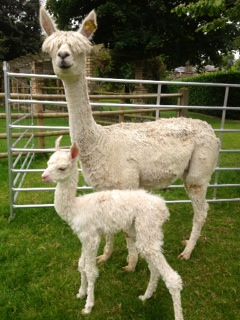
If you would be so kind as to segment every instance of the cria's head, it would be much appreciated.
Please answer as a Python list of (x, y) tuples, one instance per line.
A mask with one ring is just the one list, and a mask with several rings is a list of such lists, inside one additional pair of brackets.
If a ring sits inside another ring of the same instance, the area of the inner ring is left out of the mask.
[(83, 72), (83, 63), (85, 59), (85, 54), (90, 51), (91, 45), (90, 40), (97, 28), (96, 14), (94, 10), (91, 11), (83, 21), (78, 31), (62, 31), (58, 30), (53, 20), (43, 6), (40, 9), (40, 24), (42, 29), (47, 36), (42, 46), (42, 50), (50, 55), (52, 59), (53, 68), (56, 75), (63, 79), (68, 78), (79, 75), (79, 73)]
[(59, 182), (67, 180), (71, 175), (76, 173), (77, 165), (79, 154), (79, 149), (76, 143), (73, 143), (70, 150), (66, 150), (60, 149), (60, 143), (62, 136), (57, 139), (55, 143), (55, 147), (56, 151), (51, 155), (47, 164), (48, 165), (42, 175), (42, 179), (46, 182)]

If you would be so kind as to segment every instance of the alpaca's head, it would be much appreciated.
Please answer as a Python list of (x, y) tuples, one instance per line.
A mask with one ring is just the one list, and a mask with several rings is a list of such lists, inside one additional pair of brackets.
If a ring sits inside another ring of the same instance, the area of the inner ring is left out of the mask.
[(72, 77), (77, 76), (84, 71), (85, 63), (85, 54), (91, 50), (91, 44), (89, 40), (93, 35), (97, 27), (96, 14), (94, 10), (90, 12), (86, 18), (84, 19), (80, 28), (78, 31), (62, 31), (58, 30), (54, 22), (44, 7), (40, 7), (40, 23), (43, 30), (46, 33), (47, 37), (43, 43), (42, 50), (50, 55), (52, 59), (53, 68), (56, 75), (63, 79)]
[(71, 147), (70, 151), (60, 149), (60, 142), (62, 137), (59, 137), (56, 141), (55, 146), (56, 150), (51, 156), (48, 162), (48, 166), (45, 170), (42, 175), (42, 179), (46, 182), (58, 182), (65, 181), (71, 177), (72, 175), (76, 175), (78, 159), (79, 155), (79, 149), (75, 142)]

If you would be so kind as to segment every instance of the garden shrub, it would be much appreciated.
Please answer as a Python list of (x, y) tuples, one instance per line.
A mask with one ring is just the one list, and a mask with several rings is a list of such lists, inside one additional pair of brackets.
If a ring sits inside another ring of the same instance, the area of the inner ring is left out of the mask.
[[(224, 87), (209, 87), (194, 86), (189, 87), (190, 91), (189, 96), (189, 105), (204, 106), (223, 106), (224, 99), (225, 89)], [(232, 71), (230, 72), (222, 72), (210, 73), (197, 76), (193, 77), (185, 78), (181, 81), (186, 82), (198, 82), (219, 83), (240, 84), (240, 72), (236, 71)], [(230, 88), (229, 91), (228, 103), (226, 104), (230, 107), (240, 107), (240, 88)], [(221, 117), (222, 113), (222, 110), (214, 110), (212, 109), (208, 110), (204, 110), (198, 109), (199, 112), (214, 116)], [(231, 119), (240, 119), (240, 111), (230, 110), (226, 112), (226, 118)], [(179, 87), (172, 86), (168, 88), (171, 92), (179, 90)]]

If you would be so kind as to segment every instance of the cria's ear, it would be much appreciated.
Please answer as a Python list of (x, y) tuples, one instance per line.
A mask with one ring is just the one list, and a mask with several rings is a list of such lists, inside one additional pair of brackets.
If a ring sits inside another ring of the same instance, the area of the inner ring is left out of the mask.
[(83, 21), (81, 26), (79, 30), (80, 33), (86, 37), (86, 38), (91, 39), (97, 28), (97, 18), (96, 14), (94, 10), (92, 10), (86, 17)]
[(79, 156), (80, 151), (78, 146), (76, 142), (75, 141), (71, 147), (70, 151), (71, 155), (71, 159), (74, 160)]
[(63, 136), (59, 136), (55, 141), (55, 147), (56, 151), (60, 150), (60, 144)]
[(56, 31), (57, 31), (57, 29), (55, 25), (55, 23), (50, 16), (43, 6), (41, 6), (40, 9), (40, 16), (39, 14), (40, 25), (43, 31), (49, 36)]

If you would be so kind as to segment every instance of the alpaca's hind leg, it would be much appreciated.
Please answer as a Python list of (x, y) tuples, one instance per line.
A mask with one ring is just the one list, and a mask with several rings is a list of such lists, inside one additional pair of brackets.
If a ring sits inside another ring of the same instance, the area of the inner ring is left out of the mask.
[(179, 256), (180, 259), (185, 259), (185, 260), (189, 259), (194, 248), (200, 236), (202, 228), (205, 222), (207, 215), (208, 209), (208, 205), (206, 201), (206, 197), (207, 185), (187, 185), (186, 183), (186, 190), (192, 202), (193, 209), (194, 211), (193, 224), (191, 234), (189, 240), (186, 241), (186, 245), (184, 250)]
[(155, 271), (157, 271), (159, 276), (161, 276), (167, 287), (172, 297), (174, 308), (175, 320), (183, 320), (183, 316), (182, 312), (181, 301), (182, 279), (169, 265), (161, 251), (161, 249), (163, 242), (163, 236), (161, 228), (161, 222), (157, 220), (153, 222), (152, 220), (145, 221), (140, 215), (135, 219), (136, 237), (136, 247), (138, 251), (146, 260), (149, 266), (151, 272), (151, 276), (149, 284), (147, 289), (143, 297), (146, 298), (152, 294), (156, 288), (157, 282), (156, 284), (157, 276)]
[(84, 270), (85, 262), (85, 258), (83, 252), (80, 258), (78, 265), (78, 269), (80, 273), (81, 277), (81, 285), (78, 292), (76, 296), (80, 299), (84, 298), (87, 294), (87, 279), (86, 274)]
[(131, 226), (127, 232), (126, 235), (126, 239), (128, 251), (128, 255), (127, 259), (128, 265), (122, 268), (126, 271), (129, 272), (134, 272), (138, 261), (138, 254), (135, 243), (136, 241), (136, 235), (134, 226)]
[(127, 260), (128, 264), (124, 267), (123, 268), (124, 271), (129, 272), (134, 272), (138, 261), (138, 253), (135, 246), (135, 238), (134, 238), (130, 236), (126, 236), (126, 239), (128, 251), (128, 255)]
[(97, 259), (97, 263), (103, 263), (107, 261), (111, 256), (113, 251), (114, 239), (114, 235), (110, 234), (107, 234), (105, 238), (106, 242), (104, 247), (103, 254), (98, 256)]
[(201, 231), (207, 217), (208, 205), (206, 201), (206, 195), (208, 183), (214, 170), (216, 166), (219, 152), (219, 144), (218, 140), (207, 135), (206, 134), (206, 139), (203, 143), (196, 146), (189, 164), (189, 167), (185, 174), (183, 178), (186, 190), (192, 202), (193, 209), (194, 213), (193, 221), (193, 225), (190, 237), (186, 242), (186, 246), (183, 252), (178, 257), (186, 260), (189, 259), (199, 237), (200, 237)]
[(84, 309), (82, 311), (83, 314), (89, 314), (91, 311), (94, 305), (94, 288), (96, 279), (98, 276), (98, 270), (96, 264), (96, 257), (100, 241), (100, 238), (96, 236), (97, 237), (92, 237), (87, 239), (83, 242), (84, 258), (85, 256), (84, 270), (86, 275), (87, 281), (87, 297)]
[(174, 309), (175, 320), (183, 320), (183, 316), (181, 302), (181, 301), (182, 280), (178, 273), (173, 270), (170, 266), (161, 252), (156, 252), (152, 251), (148, 253), (150, 254), (145, 255), (147, 260), (149, 264), (153, 264), (156, 269), (157, 269), (159, 273), (166, 285), (172, 297)]
[(149, 266), (150, 274), (150, 279), (146, 290), (144, 294), (145, 295), (140, 295), (139, 298), (140, 300), (144, 301), (151, 298), (154, 293), (156, 290), (158, 283), (159, 277), (159, 273), (157, 269), (150, 263), (149, 262), (148, 268)]

